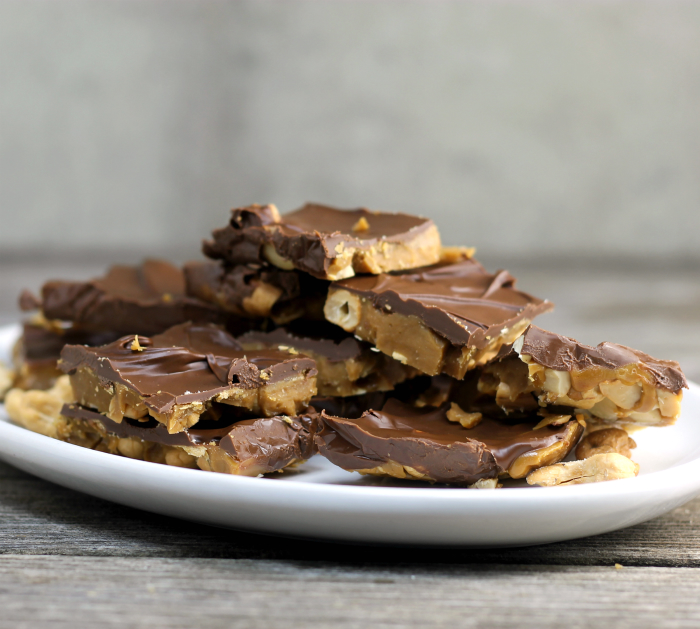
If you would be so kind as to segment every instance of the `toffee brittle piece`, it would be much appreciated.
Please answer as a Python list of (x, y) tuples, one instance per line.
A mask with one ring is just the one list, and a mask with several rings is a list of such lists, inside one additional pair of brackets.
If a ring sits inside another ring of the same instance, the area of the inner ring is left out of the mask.
[(247, 264), (242, 264), (231, 268), (216, 262), (189, 262), (184, 267), (188, 295), (212, 304), (224, 311), (240, 317), (249, 318), (269, 317), (276, 323), (281, 325), (303, 316), (307, 318), (323, 320), (322, 312), (328, 283), (294, 270), (284, 271), (275, 267)]
[(37, 299), (25, 291), (20, 298), (20, 307), (24, 310), (40, 309), (46, 319), (70, 322), (78, 329), (87, 331), (108, 332), (118, 335), (133, 334), (151, 335), (159, 333), (173, 326), (187, 321), (202, 322), (223, 322), (222, 312), (212, 305), (185, 295), (185, 280), (182, 270), (167, 262), (159, 260), (145, 260), (140, 266), (112, 266), (105, 276), (82, 282), (50, 281), (44, 284), (41, 291), (41, 299)]
[(207, 325), (182, 324), (154, 337), (126, 336), (106, 346), (95, 348), (71, 345), (64, 347), (60, 364), (62, 370), (70, 375), (78, 404), (96, 410), (116, 422), (121, 422), (124, 417), (135, 419), (153, 418), (166, 426), (169, 433), (177, 433), (196, 424), (204, 413), (221, 404), (240, 407), (262, 416), (297, 415), (316, 393), (316, 369), (312, 359), (275, 350), (245, 351), (233, 337), (217, 326)]
[(585, 345), (566, 337), (532, 326), (514, 343), (514, 351), (502, 359), (484, 367), (478, 386), (482, 393), (494, 395), (497, 403), (505, 408), (519, 408), (529, 404), (535, 397), (541, 407), (559, 406), (578, 409), (594, 422), (626, 425), (630, 427), (660, 426), (673, 424), (680, 414), (683, 387), (687, 389), (687, 382), (677, 362), (657, 359), (637, 350), (613, 343), (602, 343), (595, 347)]
[(153, 419), (145, 422), (129, 419), (116, 423), (103, 415), (74, 404), (63, 405), (57, 435), (61, 440), (98, 450), (142, 460), (235, 475), (252, 476), (276, 472), (303, 462), (315, 453), (314, 435), (317, 429), (318, 415), (311, 407), (296, 417), (280, 416), (227, 421), (225, 413), (214, 422), (203, 422), (207, 427), (196, 426), (175, 434), (168, 433), (164, 426)]
[(301, 353), (314, 359), (318, 371), (317, 384), (318, 396), (354, 396), (376, 391), (391, 391), (398, 383), (419, 374), (414, 368), (404, 365), (390, 357), (375, 350), (367, 343), (360, 341), (334, 326), (322, 322), (318, 324), (280, 328), (270, 332), (250, 331), (237, 339), (245, 349), (259, 349), (273, 348), (294, 353)]
[(391, 399), (386, 403), (381, 411), (367, 411), (358, 419), (350, 420), (321, 413), (322, 429), (315, 439), (321, 454), (343, 469), (367, 474), (482, 487), (495, 487), (499, 476), (507, 475), (513, 478), (523, 478), (534, 469), (556, 463), (563, 459), (575, 445), (584, 430), (582, 424), (575, 419), (537, 427), (533, 422), (514, 424), (483, 417), (466, 429), (458, 420), (460, 413), (455, 413), (454, 405), (430, 406), (419, 408)]
[(324, 310), (326, 319), (370, 343), (386, 354), (429, 375), (444, 373), (461, 380), (467, 371), (492, 360), (503, 346), (511, 344), (521, 335), (535, 316), (552, 309), (552, 304), (514, 289), (515, 279), (504, 270), (492, 275), (473, 259), (459, 259), (455, 262), (444, 262), (422, 269), (351, 278), (331, 284)]
[(399, 269), (416, 268), (437, 262), (440, 255), (440, 237), (436, 226), (430, 219), (405, 214), (381, 212), (364, 209), (343, 210), (310, 203), (281, 217), (275, 205), (256, 205), (233, 209), (228, 225), (214, 231), (212, 240), (204, 242), (203, 251), (210, 258), (223, 260), (229, 265), (269, 263), (284, 270), (298, 269), (320, 279), (333, 280), (350, 277), (358, 273), (379, 273)]

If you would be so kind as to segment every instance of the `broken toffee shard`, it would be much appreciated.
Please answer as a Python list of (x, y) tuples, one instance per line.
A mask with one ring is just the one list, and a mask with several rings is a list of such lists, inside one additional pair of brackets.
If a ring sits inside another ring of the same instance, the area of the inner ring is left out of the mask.
[(429, 375), (444, 373), (461, 380), (467, 371), (492, 360), (503, 346), (511, 344), (521, 335), (535, 316), (552, 309), (552, 304), (515, 289), (515, 279), (505, 270), (492, 275), (473, 259), (459, 259), (455, 262), (445, 261), (423, 269), (352, 278), (332, 283), (324, 309), (326, 319), (358, 337), (373, 344), (384, 353)]
[(416, 370), (372, 349), (371, 345), (358, 340), (337, 327), (324, 322), (315, 322), (311, 325), (292, 325), (288, 328), (279, 328), (271, 332), (251, 331), (237, 338), (244, 348), (253, 350), (272, 349), (303, 354), (314, 359), (318, 371), (317, 386), (319, 396), (355, 396), (376, 391), (390, 391), (399, 383), (418, 374)]
[(20, 306), (24, 310), (40, 308), (45, 319), (65, 321), (82, 330), (113, 333), (117, 335), (134, 334), (150, 335), (159, 333), (173, 326), (187, 321), (202, 322), (223, 322), (222, 314), (215, 306), (185, 295), (185, 279), (181, 269), (165, 261), (149, 259), (138, 266), (112, 266), (105, 276), (82, 282), (50, 281), (43, 284), (40, 300), (25, 291), (20, 298)]
[(126, 336), (106, 346), (94, 348), (74, 345), (64, 347), (59, 365), (63, 371), (69, 374), (78, 404), (96, 410), (116, 422), (121, 422), (123, 418), (142, 419), (150, 417), (165, 425), (169, 433), (178, 433), (196, 424), (205, 413), (216, 416), (220, 404), (240, 407), (262, 416), (297, 415), (316, 393), (316, 371), (314, 361), (304, 356), (294, 356), (277, 350), (245, 351), (235, 339), (221, 328), (211, 325), (182, 324), (154, 337)]
[(636, 426), (659, 426), (673, 424), (680, 415), (682, 389), (688, 387), (687, 382), (677, 362), (657, 359), (637, 350), (613, 343), (602, 343), (595, 347), (585, 345), (566, 337), (532, 326), (513, 345), (513, 351), (500, 360), (485, 366), (479, 379), (478, 388), (481, 393), (495, 395), (496, 402), (504, 408), (519, 408), (535, 396), (541, 407), (557, 406), (577, 409), (593, 422)]
[(499, 475), (506, 474), (513, 478), (524, 478), (531, 470), (561, 461), (576, 444), (583, 431), (583, 425), (575, 419), (567, 419), (564, 423), (536, 426), (536, 421), (513, 424), (483, 416), (472, 428), (464, 428), (456, 419), (453, 406), (425, 407), (419, 409), (391, 398), (380, 411), (368, 410), (358, 419), (350, 420), (321, 413), (322, 431), (315, 437), (319, 452), (336, 465), (350, 471), (376, 475), (453, 484), (495, 487)]
[(85, 447), (138, 459), (183, 467), (198, 467), (204, 470), (237, 475), (254, 476), (278, 471), (306, 460), (316, 452), (314, 438), (318, 423), (317, 414), (311, 407), (295, 417), (283, 416), (249, 419), (227, 418), (228, 412), (214, 422), (205, 422), (203, 427), (196, 426), (175, 434), (169, 434), (163, 425), (151, 419), (146, 422), (130, 419), (117, 423), (99, 413), (74, 404), (67, 404), (62, 407), (61, 416), (57, 421), (56, 435), (59, 439)]
[(284, 270), (298, 269), (320, 279), (333, 280), (350, 277), (358, 273), (379, 273), (400, 269), (416, 268), (438, 262), (440, 255), (440, 237), (436, 226), (430, 219), (399, 213), (371, 211), (364, 208), (345, 210), (310, 203), (297, 210), (281, 216), (274, 205), (256, 205), (233, 209), (228, 225), (214, 231), (212, 240), (204, 242), (203, 251), (209, 258), (222, 260), (231, 265), (268, 263)]

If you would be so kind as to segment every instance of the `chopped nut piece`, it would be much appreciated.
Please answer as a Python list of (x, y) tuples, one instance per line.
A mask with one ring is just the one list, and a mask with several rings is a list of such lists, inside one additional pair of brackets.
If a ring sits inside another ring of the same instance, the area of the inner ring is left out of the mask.
[(561, 425), (566, 423), (571, 420), (571, 415), (561, 415), (541, 413), (544, 417), (532, 430), (537, 430), (549, 425)]
[(473, 484), (468, 486), (468, 488), (473, 489), (495, 489), (501, 487), (496, 477), (491, 479), (481, 479)]
[(369, 230), (370, 226), (369, 222), (367, 221), (365, 217), (361, 217), (354, 225), (351, 230), (354, 232), (366, 231)]
[(451, 407), (446, 413), (446, 418), (450, 421), (460, 423), (465, 428), (469, 429), (474, 427), (482, 421), (482, 413), (477, 412), (471, 413), (465, 412), (457, 403), (452, 402)]
[(588, 458), (596, 454), (609, 453), (618, 453), (628, 458), (631, 458), (631, 449), (636, 448), (636, 443), (624, 430), (616, 428), (607, 428), (592, 432), (583, 438), (576, 449), (576, 457), (580, 460)]
[(639, 471), (639, 465), (633, 462), (628, 458), (618, 453), (609, 453), (605, 454), (596, 454), (583, 460), (556, 464), (541, 468), (529, 473), (527, 477), (528, 484), (533, 485), (547, 486), (570, 485), (631, 478), (637, 475)]

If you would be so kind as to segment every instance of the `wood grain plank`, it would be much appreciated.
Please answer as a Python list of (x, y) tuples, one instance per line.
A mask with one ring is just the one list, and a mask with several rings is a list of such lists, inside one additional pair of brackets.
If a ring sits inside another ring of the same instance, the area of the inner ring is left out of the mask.
[(378, 629), (402, 627), (577, 628), (599, 626), (614, 629), (625, 627), (697, 627), (700, 623), (697, 595), (700, 588), (700, 570), (682, 568), (603, 568), (427, 565), (418, 573), (407, 567), (359, 567), (338, 569), (309, 562), (207, 559), (83, 558), (6, 556), (0, 558), (0, 595), (2, 602), (0, 626), (17, 628), (42, 626), (79, 628), (111, 626), (229, 628), (263, 626), (267, 629), (306, 627), (374, 628)]
[(700, 499), (695, 500), (665, 516), (644, 524), (608, 534), (568, 542), (525, 548), (484, 550), (480, 549), (413, 549), (346, 545), (308, 540), (295, 540), (213, 528), (135, 510), (75, 492), (35, 478), (0, 463), (0, 553), (120, 556), (289, 559), (333, 562), (345, 565), (371, 564), (382, 565), (439, 563), (450, 564), (475, 563), (585, 565), (609, 566), (617, 562), (636, 566), (700, 566)]

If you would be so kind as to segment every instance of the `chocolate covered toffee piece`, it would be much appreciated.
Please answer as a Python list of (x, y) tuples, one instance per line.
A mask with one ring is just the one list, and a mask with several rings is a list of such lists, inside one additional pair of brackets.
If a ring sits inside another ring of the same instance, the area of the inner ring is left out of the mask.
[(353, 396), (375, 391), (390, 391), (399, 383), (418, 374), (416, 370), (374, 350), (370, 345), (358, 340), (334, 326), (324, 323), (294, 327), (289, 329), (279, 328), (271, 332), (249, 332), (237, 339), (245, 349), (259, 349), (274, 348), (295, 354), (301, 353), (314, 359), (318, 371), (317, 386), (319, 396)]
[(295, 415), (305, 407), (316, 392), (316, 370), (313, 360), (277, 350), (245, 351), (233, 337), (218, 327), (183, 324), (154, 337), (126, 336), (106, 346), (96, 348), (68, 345), (62, 350), (60, 368), (70, 375), (77, 402), (81, 405), (96, 410), (116, 422), (121, 422), (123, 418), (141, 419), (150, 417), (165, 425), (169, 433), (177, 433), (196, 424), (202, 415), (221, 404), (241, 407), (262, 416)]
[(117, 423), (98, 413), (73, 404), (63, 406), (61, 413), (64, 421), (57, 431), (62, 440), (88, 447), (137, 459), (186, 467), (198, 467), (206, 471), (251, 476), (275, 472), (308, 459), (316, 451), (313, 438), (317, 428), (317, 413), (311, 408), (297, 417), (281, 416), (227, 421), (226, 414), (214, 422), (207, 422), (205, 427), (196, 426), (176, 434), (169, 434), (163, 425), (153, 420), (145, 422), (129, 419)]
[(71, 322), (77, 329), (113, 333), (118, 335), (131, 334), (155, 334), (163, 331), (174, 325), (188, 321), (203, 322), (222, 322), (221, 312), (213, 306), (185, 295), (185, 279), (182, 271), (168, 262), (157, 260), (146, 260), (139, 266), (112, 266), (104, 277), (82, 282), (50, 281), (43, 285), (40, 299), (35, 299), (25, 291), (20, 299), (20, 306), (24, 311), (39, 307), (46, 319)]
[(381, 411), (367, 411), (358, 419), (350, 420), (321, 413), (323, 429), (316, 437), (319, 452), (335, 464), (347, 470), (370, 474), (454, 484), (487, 486), (484, 481), (492, 480), (494, 486), (499, 474), (523, 479), (531, 470), (561, 461), (574, 446), (583, 432), (582, 423), (572, 420), (536, 427), (534, 422), (511, 424), (485, 417), (469, 422), (469, 429), (459, 423), (465, 413), (455, 405), (417, 408), (392, 399), (387, 402)]
[(429, 375), (443, 373), (462, 379), (467, 371), (492, 360), (503, 346), (510, 344), (524, 331), (535, 316), (551, 309), (552, 304), (514, 289), (515, 279), (505, 271), (490, 275), (476, 260), (461, 259), (455, 262), (443, 262), (424, 269), (352, 278), (331, 284), (324, 311), (327, 320), (373, 344), (381, 351)]
[(343, 210), (316, 204), (307, 205), (281, 217), (274, 205), (256, 205), (234, 209), (228, 225), (213, 232), (213, 239), (204, 243), (203, 252), (210, 258), (223, 260), (230, 265), (268, 263), (285, 270), (298, 269), (321, 279), (334, 280), (350, 277), (358, 273), (380, 273), (393, 270), (415, 268), (437, 262), (440, 255), (440, 236), (432, 220), (400, 213), (375, 212), (365, 209)]
[(284, 271), (274, 267), (249, 264), (243, 264), (230, 268), (215, 262), (189, 262), (184, 267), (188, 295), (212, 304), (224, 311), (231, 313), (239, 317), (252, 318), (269, 317), (278, 324), (284, 324), (302, 316), (315, 319), (323, 319), (322, 311), (328, 283), (294, 270)]
[(495, 395), (497, 403), (506, 408), (521, 407), (536, 397), (541, 407), (560, 406), (579, 409), (592, 420), (603, 423), (619, 423), (634, 426), (671, 425), (679, 418), (683, 388), (687, 388), (687, 382), (677, 362), (656, 359), (639, 351), (613, 343), (602, 343), (595, 347), (584, 345), (574, 340), (531, 326), (513, 346), (515, 351), (501, 360), (485, 367), (479, 381), (479, 391)]

